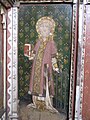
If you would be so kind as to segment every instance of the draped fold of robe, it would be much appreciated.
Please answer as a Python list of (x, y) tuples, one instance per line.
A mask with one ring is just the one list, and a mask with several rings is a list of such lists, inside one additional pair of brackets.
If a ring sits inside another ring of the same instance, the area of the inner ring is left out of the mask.
[(39, 39), (36, 44), (34, 48), (35, 56), (34, 61), (33, 59), (33, 63), (32, 70), (30, 80), (30, 91), (33, 95), (37, 95), (41, 94), (43, 96), (45, 95), (44, 91), (45, 83), (45, 79), (44, 75), (45, 69), (45, 65), (49, 64), (47, 65), (49, 66), (48, 73), (48, 78), (50, 85), (50, 92), (49, 90), (50, 94), (49, 92), (50, 95), (54, 95), (54, 82), (52, 78), (52, 57), (54, 57), (56, 55), (57, 51), (56, 46), (54, 41), (49, 39), (48, 41), (43, 42), (43, 41)]

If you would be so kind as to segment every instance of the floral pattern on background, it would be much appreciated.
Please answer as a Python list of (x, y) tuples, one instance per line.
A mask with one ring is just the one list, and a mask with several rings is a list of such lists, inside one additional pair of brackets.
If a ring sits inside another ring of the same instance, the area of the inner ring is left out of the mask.
[(36, 23), (38, 19), (44, 16), (48, 16), (53, 18), (56, 24), (54, 36), (54, 40), (56, 43), (58, 50), (59, 55), (58, 56), (58, 64), (60, 72), (60, 74), (58, 74), (54, 72), (53, 75), (55, 86), (55, 97), (54, 101), (55, 103), (55, 107), (59, 108), (65, 111), (67, 111), (68, 107), (68, 97), (69, 93), (70, 67), (70, 61), (71, 43), (71, 30), (72, 12), (72, 5), (70, 4), (30, 4), (28, 5), (21, 5), (19, 9), (19, 21), (18, 26), (19, 24), (18, 35), (18, 71), (19, 93), (19, 98), (22, 99), (24, 95), (28, 92), (29, 88), (30, 75), (32, 66), (32, 62), (28, 60), (29, 59), (24, 56), (24, 44), (28, 44), (26, 43), (32, 44), (34, 45), (38, 37), (38, 35), (36, 31)]

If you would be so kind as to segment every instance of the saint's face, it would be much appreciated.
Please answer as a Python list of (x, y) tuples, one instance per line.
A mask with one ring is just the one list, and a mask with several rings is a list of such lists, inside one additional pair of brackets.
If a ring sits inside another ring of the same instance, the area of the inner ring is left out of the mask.
[(39, 31), (42, 37), (46, 38), (47, 37), (50, 35), (50, 30), (51, 28), (49, 23), (47, 22), (42, 23), (39, 27)]

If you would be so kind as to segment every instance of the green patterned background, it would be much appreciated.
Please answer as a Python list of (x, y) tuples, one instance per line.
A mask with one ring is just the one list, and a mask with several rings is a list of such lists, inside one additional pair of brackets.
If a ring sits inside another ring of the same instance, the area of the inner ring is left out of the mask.
[(58, 60), (58, 65), (60, 70), (60, 74), (58, 74), (54, 72), (53, 76), (55, 81), (55, 92), (56, 90), (55, 98), (58, 98), (53, 101), (57, 104), (56, 107), (64, 110), (67, 111), (68, 105), (68, 101), (69, 85), (69, 81), (70, 63), (70, 59), (71, 41), (71, 31), (72, 13), (72, 5), (68, 4), (31, 4), (27, 5), (21, 5), (19, 9), (19, 24), (18, 22), (19, 28), (19, 33), (18, 38), (19, 42), (18, 49), (18, 58), (19, 56), (18, 63), (18, 71), (19, 89), (19, 98), (22, 99), (23, 97), (27, 92), (29, 88), (30, 73), (31, 73), (32, 62), (28, 60), (28, 58), (24, 56), (24, 44), (28, 43), (33, 44), (35, 44), (35, 42), (38, 36), (37, 37), (37, 33), (35, 27), (37, 20), (43, 16), (49, 16), (53, 18), (56, 24), (55, 32), (54, 35), (54, 39), (56, 43), (58, 50), (59, 55)]

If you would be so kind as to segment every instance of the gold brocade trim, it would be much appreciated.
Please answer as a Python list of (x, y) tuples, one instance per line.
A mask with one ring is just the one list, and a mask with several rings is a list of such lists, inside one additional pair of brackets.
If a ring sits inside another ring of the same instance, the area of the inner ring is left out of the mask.
[(38, 109), (42, 111), (45, 110), (46, 106), (45, 101), (40, 100), (36, 100), (36, 105)]
[(40, 88), (41, 74), (42, 61), (43, 59), (44, 49), (46, 48), (47, 42), (48, 41), (42, 42), (41, 40), (40, 46), (38, 52), (38, 54), (36, 56), (36, 60), (35, 67), (34, 76), (33, 89), (33, 93), (40, 94)]

